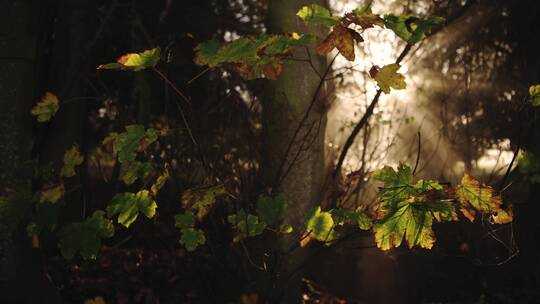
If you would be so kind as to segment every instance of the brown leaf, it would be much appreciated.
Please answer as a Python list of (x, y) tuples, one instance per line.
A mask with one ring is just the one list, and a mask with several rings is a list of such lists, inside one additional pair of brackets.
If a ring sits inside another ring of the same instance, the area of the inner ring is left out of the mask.
[(359, 33), (353, 30), (340, 25), (337, 25), (324, 41), (317, 45), (316, 49), (319, 54), (323, 55), (327, 54), (335, 48), (337, 48), (342, 55), (349, 61), (354, 61), (355, 57), (354, 48), (354, 42), (363, 42), (363, 39)]
[(263, 72), (266, 77), (267, 78), (271, 80), (277, 80), (283, 69), (283, 66), (281, 62), (276, 62), (274, 63), (268, 64), (263, 67)]
[(358, 25), (364, 29), (370, 28), (374, 26), (375, 25), (382, 27), (384, 26), (384, 20), (379, 16), (372, 13), (368, 11), (364, 11), (364, 12), (357, 14), (351, 13), (346, 15), (346, 17), (350, 22)]

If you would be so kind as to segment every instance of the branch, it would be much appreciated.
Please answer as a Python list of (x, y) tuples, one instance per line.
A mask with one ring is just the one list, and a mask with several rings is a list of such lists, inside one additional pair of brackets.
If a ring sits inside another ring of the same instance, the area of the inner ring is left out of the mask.
[[(357, 136), (362, 129), (367, 123), (370, 117), (372, 116), (374, 109), (378, 102), (383, 91), (379, 89), (376, 94), (372, 100), (365, 113), (358, 123), (355, 126), (353, 130), (347, 139), (345, 143), (342, 151), (339, 157), (338, 162), (335, 169), (333, 173), (333, 179), (335, 180), (340, 172), (344, 161), (347, 155)], [(411, 44), (407, 44), (403, 50), (398, 57), (395, 63), (399, 64), (409, 52), (412, 46)]]

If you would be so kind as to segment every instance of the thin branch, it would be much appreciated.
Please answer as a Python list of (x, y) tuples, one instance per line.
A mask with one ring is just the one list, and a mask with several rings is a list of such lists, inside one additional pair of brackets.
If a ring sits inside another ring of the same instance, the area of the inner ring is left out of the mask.
[(415, 165), (412, 173), (414, 176), (418, 167), (420, 158), (421, 150), (421, 133), (419, 130), (417, 134), (418, 139), (417, 154)]
[(316, 89), (313, 96), (309, 106), (301, 120), (292, 137), (288, 144), (277, 171), (272, 188), (275, 189), (279, 186), (279, 182), (281, 179), (282, 172), (284, 168), (288, 156), (293, 146), (300, 131), (303, 127), (309, 116), (317, 100), (319, 94), (322, 88), (325, 83), (325, 78), (330, 71), (333, 64), (337, 58), (338, 54), (336, 54), (328, 65), (320, 80)]
[[(372, 115), (375, 108), (382, 94), (382, 90), (379, 89), (374, 97), (371, 102), (363, 116), (360, 120), (355, 126), (353, 130), (347, 139), (345, 143), (342, 151), (339, 157), (338, 162), (335, 169), (333, 173), (334, 181), (340, 172), (347, 154), (352, 146), (357, 136), (362, 129), (366, 124)], [(395, 63), (399, 64), (409, 52), (412, 46), (411, 44), (407, 44), (403, 50), (398, 57)]]

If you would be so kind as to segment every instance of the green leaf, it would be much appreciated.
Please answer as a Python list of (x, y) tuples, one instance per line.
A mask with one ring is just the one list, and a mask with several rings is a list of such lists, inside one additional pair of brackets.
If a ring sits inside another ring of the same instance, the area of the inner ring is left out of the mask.
[(65, 152), (63, 160), (63, 166), (61, 170), (61, 176), (66, 177), (71, 177), (75, 176), (76, 172), (75, 171), (75, 167), (81, 165), (84, 159), (84, 158), (79, 149), (78, 145), (75, 145)]
[(150, 196), (149, 190), (142, 190), (136, 193), (123, 193), (115, 195), (107, 208), (108, 217), (118, 215), (118, 222), (127, 228), (135, 221), (140, 213), (144, 214), (148, 218), (152, 218), (155, 214), (157, 208), (157, 204)]
[(409, 44), (414, 44), (425, 38), (426, 34), (431, 32), (432, 27), (442, 24), (445, 20), (443, 18), (435, 16), (430, 16), (426, 19), (422, 19), (415, 16), (406, 15), (398, 16), (392, 14), (384, 16), (385, 27), (392, 30), (397, 36), (401, 38)]
[(355, 215), (353, 219), (354, 219), (357, 226), (362, 230), (367, 230), (371, 229), (373, 225), (373, 221), (365, 212), (365, 206), (362, 206), (357, 208), (354, 214)]
[(502, 203), (499, 197), (493, 195), (493, 189), (487, 186), (483, 186), (475, 179), (467, 174), (464, 174), (460, 184), (457, 187), (455, 191), (457, 199), (460, 204), (462, 213), (472, 222), (475, 219), (476, 211), (487, 212), (496, 212), (499, 210)]
[(114, 234), (114, 227), (111, 221), (104, 218), (104, 211), (95, 211), (93, 215), (82, 222), (74, 223), (66, 226), (60, 237), (60, 241), (59, 245), (63, 256), (70, 261), (78, 252), (85, 259), (95, 259), (100, 248), (102, 239), (112, 237)]
[(362, 230), (367, 230), (371, 229), (373, 222), (371, 218), (365, 213), (365, 206), (359, 206), (355, 211), (345, 210), (347, 209), (338, 208), (330, 210), (331, 215), (335, 225), (340, 226), (347, 224), (351, 224), (357, 226)]
[(216, 185), (218, 186), (193, 189), (186, 190), (182, 195), (182, 205), (186, 210), (190, 210), (194, 211), (198, 219), (198, 220), (202, 220), (208, 213), (211, 208), (215, 202), (217, 197), (223, 195), (227, 193), (225, 187), (222, 185)]
[(32, 108), (31, 113), (32, 115), (37, 117), (37, 122), (47, 122), (55, 115), (59, 108), (59, 101), (56, 95), (50, 92), (46, 92), (44, 96), (42, 96), (39, 102)]
[(157, 139), (157, 131), (151, 128), (145, 130), (144, 125), (129, 125), (125, 127), (126, 131), (122, 133), (111, 133), (102, 143), (106, 145), (112, 142), (113, 146), (114, 152), (118, 154), (118, 161), (121, 163), (135, 161), (137, 151), (143, 151), (146, 147)]
[(373, 179), (385, 183), (379, 194), (383, 198), (385, 202), (392, 202), (405, 199), (416, 192), (411, 185), (413, 179), (412, 170), (410, 167), (403, 164), (400, 164), (396, 172), (392, 167), (386, 166), (384, 168), (374, 172)]
[(150, 175), (152, 168), (152, 164), (148, 162), (131, 161), (129, 162), (125, 162), (122, 164), (122, 168), (120, 176), (124, 183), (128, 185), (132, 184), (139, 178), (143, 179)]
[(257, 202), (257, 212), (261, 220), (268, 225), (272, 225), (276, 224), (281, 221), (285, 211), (287, 204), (285, 198), (283, 194), (279, 194), (273, 198), (265, 196), (260, 196)]
[(540, 106), (540, 84), (536, 84), (538, 85), (534, 85), (530, 86), (529, 90), (530, 98), (530, 102), (531, 102), (533, 106)]
[(399, 247), (405, 238), (409, 248), (416, 246), (427, 249), (431, 249), (435, 241), (435, 237), (432, 228), (433, 219), (440, 220), (454, 220), (455, 216), (445, 216), (448, 214), (455, 214), (454, 206), (448, 201), (424, 202), (419, 202), (414, 199), (409, 199), (398, 203), (393, 210), (386, 215), (385, 218), (375, 224), (373, 228), (377, 245), (380, 249), (385, 250), (395, 247)]
[(175, 227), (179, 228), (180, 229), (192, 228), (194, 226), (195, 222), (194, 214), (189, 211), (184, 212), (186, 213), (181, 213), (176, 215), (175, 218)]
[(529, 182), (533, 184), (540, 184), (540, 159), (534, 154), (530, 152), (522, 152), (519, 156), (518, 165), (518, 169), (520, 173), (524, 174)]
[(269, 35), (265, 34), (257, 37), (244, 37), (225, 43), (219, 48), (215, 40), (200, 44), (195, 48), (196, 54), (195, 62), (200, 65), (207, 65), (211, 67), (223, 66), (232, 68), (241, 75), (244, 79), (252, 79), (264, 76), (270, 79), (275, 79), (281, 73), (283, 62), (283, 57), (288, 56), (292, 49), (297, 46), (306, 45), (312, 41), (312, 35), (299, 35), (295, 33), (275, 35)]
[(283, 223), (284, 224), (281, 224), (279, 229), (280, 233), (285, 234), (289, 234), (293, 232), (293, 227), (291, 225)]
[(181, 236), (180, 243), (189, 251), (194, 251), (200, 245), (201, 245), (205, 244), (206, 240), (206, 238), (203, 231), (198, 229), (192, 228), (187, 228), (181, 230), (182, 235)]
[(330, 11), (324, 7), (316, 4), (312, 4), (311, 6), (304, 6), (298, 11), (296, 15), (306, 23), (312, 25), (316, 25), (333, 26), (339, 23), (340, 19), (331, 15)]
[(112, 69), (119, 70), (136, 71), (140, 71), (148, 68), (152, 68), (156, 66), (160, 59), (160, 48), (153, 48), (155, 49), (146, 50), (140, 53), (129, 53), (122, 56), (114, 63), (105, 64), (98, 66), (98, 69)]
[(262, 234), (267, 225), (264, 222), (260, 221), (258, 217), (252, 214), (248, 214), (242, 209), (235, 214), (227, 216), (227, 221), (234, 226), (238, 234), (234, 237), (233, 241), (236, 242), (244, 238), (256, 236)]
[(398, 90), (406, 89), (405, 77), (401, 74), (396, 72), (399, 70), (400, 66), (399, 64), (390, 64), (383, 67), (379, 70), (376, 66), (370, 70), (370, 73), (380, 88), (385, 94), (389, 94), (392, 88)]
[(318, 240), (323, 241), (331, 241), (334, 237), (333, 230), (334, 226), (334, 222), (331, 213), (327, 212), (323, 212), (320, 207), (316, 207), (309, 212), (305, 225), (307, 231), (311, 232), (311, 236)]

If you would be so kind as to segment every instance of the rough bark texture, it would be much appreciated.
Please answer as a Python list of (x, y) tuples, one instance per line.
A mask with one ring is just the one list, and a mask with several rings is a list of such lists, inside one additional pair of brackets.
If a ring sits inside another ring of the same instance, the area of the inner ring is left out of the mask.
[[(280, 168), (282, 174), (287, 174), (280, 184), (278, 191), (284, 193), (288, 200), (289, 206), (285, 221), (293, 225), (298, 233), (303, 227), (303, 220), (308, 209), (321, 201), (324, 167), (324, 137), (326, 122), (324, 86), (319, 93), (308, 117), (302, 124), (303, 117), (310, 107), (321, 79), (308, 63), (288, 60), (278, 81), (270, 82), (263, 103), (263, 171), (265, 184), (272, 185)], [(273, 0), (269, 2), (268, 30), (275, 33), (292, 32), (305, 33), (316, 29), (308, 29), (295, 14), (302, 6), (317, 3), (323, 5), (325, 1)], [(283, 302), (291, 303), (298, 302), (301, 278), (301, 272), (297, 271), (304, 259), (304, 250), (297, 250), (283, 258), (278, 286), (285, 287)], [(326, 68), (326, 59), (316, 55), (314, 50), (310, 49), (313, 65), (321, 74)], [(280, 246), (283, 251), (289, 248), (298, 240), (298, 235), (283, 238)], [(281, 163), (296, 130), (301, 123), (302, 125), (283, 165)], [(295, 52), (294, 57), (306, 59), (308, 55), (304, 49)], [(299, 155), (298, 149), (303, 150)]]
[[(0, 125), (0, 195), (5, 193), (8, 188), (20, 188), (21, 184), (27, 184), (31, 176), (25, 176), (20, 174), (23, 163), (31, 159), (31, 134), (32, 128), (30, 112), (34, 96), (34, 73), (36, 53), (37, 23), (37, 1), (27, 0), (29, 1), (3, 1), (0, 7)], [(4, 222), (0, 222), (0, 276), (2, 287), (8, 282), (12, 282), (17, 270), (14, 261), (13, 227), (6, 227)]]

